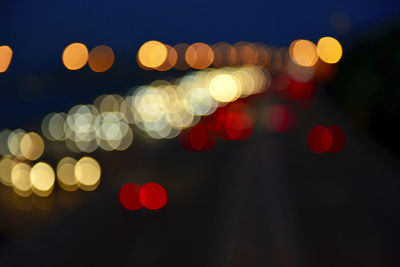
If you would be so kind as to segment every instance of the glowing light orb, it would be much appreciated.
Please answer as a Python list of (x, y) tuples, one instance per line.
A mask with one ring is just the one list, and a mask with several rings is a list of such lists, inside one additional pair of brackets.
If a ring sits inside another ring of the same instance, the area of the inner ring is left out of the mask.
[(333, 64), (338, 62), (341, 58), (343, 53), (342, 47), (339, 41), (332, 37), (324, 37), (319, 40), (317, 44), (317, 48), (320, 59), (327, 63)]
[(156, 68), (160, 66), (164, 63), (167, 58), (168, 54), (168, 50), (166, 46), (160, 42), (158, 41), (148, 41), (141, 46), (138, 52), (137, 57), (139, 63), (145, 67), (150, 68)]
[(80, 43), (72, 43), (65, 48), (62, 55), (62, 60), (66, 68), (70, 70), (77, 70), (82, 68), (87, 63), (89, 54), (87, 48), (84, 44)]

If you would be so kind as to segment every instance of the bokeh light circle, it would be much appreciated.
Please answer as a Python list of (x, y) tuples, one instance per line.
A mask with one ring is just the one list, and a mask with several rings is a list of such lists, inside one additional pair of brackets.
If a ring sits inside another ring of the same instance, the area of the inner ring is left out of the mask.
[(340, 151), (344, 146), (346, 142), (346, 137), (342, 129), (339, 127), (335, 125), (332, 125), (328, 127), (333, 137), (333, 142), (331, 147), (329, 151), (331, 153), (336, 153)]
[(57, 166), (56, 172), (57, 174), (57, 180), (59, 184), (64, 190), (69, 191), (75, 191), (78, 187), (79, 185), (77, 180), (75, 176), (75, 170), (74, 172), (75, 166), (77, 161), (73, 158), (69, 157), (64, 157), (64, 158), (60, 160)]
[[(81, 188), (85, 190), (87, 187), (90, 191), (92, 189), (91, 186), (93, 186), (97, 185), (100, 180), (101, 173), (101, 169), (99, 163), (94, 159), (90, 157), (86, 156), (84, 157), (83, 157), (76, 163), (74, 171), (76, 179), (78, 180), (80, 184), (81, 184)], [(84, 187), (82, 187), (83, 184)]]
[(104, 72), (108, 70), (113, 65), (114, 61), (114, 54), (113, 50), (109, 47), (104, 45), (100, 45), (95, 47), (90, 51), (88, 61), (89, 67), (95, 72)]
[(307, 137), (307, 142), (309, 147), (314, 153), (321, 154), (330, 150), (332, 146), (333, 142), (333, 137), (331, 132), (328, 128), (319, 125), (311, 129)]
[(230, 139), (235, 140), (241, 140), (245, 139), (250, 136), (253, 130), (253, 126), (254, 124), (251, 118), (247, 113), (243, 112), (229, 112), (226, 117), (225, 120), (225, 131)]
[(239, 82), (229, 74), (217, 74), (210, 82), (209, 91), (211, 96), (216, 100), (220, 102), (230, 102), (235, 100), (239, 97), (241, 93), (240, 86)]
[(317, 49), (314, 43), (310, 41), (301, 39), (293, 41), (289, 48), (289, 54), (292, 60), (297, 64), (304, 67), (309, 67), (313, 66), (317, 63), (318, 57)]
[(168, 50), (166, 46), (160, 42), (152, 40), (145, 43), (141, 46), (138, 52), (137, 57), (139, 63), (145, 67), (150, 68), (156, 68), (160, 66), (164, 63), (167, 58), (168, 54)]
[(157, 210), (163, 208), (166, 204), (168, 199), (167, 192), (162, 186), (156, 183), (147, 183), (140, 188), (139, 193), (139, 199), (141, 204), (148, 209), (153, 210)]
[(11, 180), (14, 191), (19, 195), (23, 197), (26, 197), (32, 194), (32, 185), (30, 177), (31, 166), (26, 163), (20, 162), (16, 164), (15, 164), (11, 172)]
[(189, 46), (186, 51), (185, 54), (185, 58), (188, 65), (195, 69), (202, 69), (206, 68), (211, 65), (214, 60), (214, 55), (213, 51), (210, 46), (204, 43), (198, 42), (200, 43), (195, 43)]
[(17, 163), (17, 161), (11, 157), (9, 156), (5, 156), (0, 159), (0, 182), (7, 186), (11, 186), (12, 185), (11, 178), (11, 173), (13, 168)]
[(183, 147), (188, 149), (189, 150), (201, 151), (205, 151), (209, 150), (215, 146), (216, 142), (216, 137), (214, 133), (208, 130), (206, 125), (202, 123), (200, 123), (191, 128), (187, 134), (187, 141), (183, 139), (185, 138), (184, 134), (181, 138), (181, 143)]
[(8, 46), (6, 45), (2, 45), (4, 46), (0, 46), (0, 73), (5, 72), (8, 68), (11, 62), (13, 53), (12, 49)]
[(55, 180), (55, 174), (53, 168), (48, 164), (43, 162), (39, 162), (33, 166), (30, 173), (30, 177), (32, 185), (33, 188), (35, 193), (40, 196), (48, 196), (51, 192), (53, 188)]
[(155, 69), (159, 71), (167, 71), (174, 67), (175, 66), (178, 59), (178, 55), (176, 50), (175, 48), (168, 45), (165, 45), (168, 51), (167, 59), (164, 62), (164, 63), (157, 67)]
[(327, 63), (332, 64), (336, 63), (341, 59), (343, 52), (342, 46), (341, 45), (339, 41), (332, 37), (323, 37), (318, 41), (317, 46), (318, 53), (321, 60)]
[(137, 210), (143, 207), (139, 200), (139, 196), (140, 186), (136, 184), (132, 183), (129, 183), (122, 186), (119, 192), (119, 198), (121, 205), (125, 208), (129, 210)]
[(37, 133), (33, 132), (29, 132), (23, 136), (20, 142), (20, 148), (22, 156), (27, 159), (32, 161), (37, 159), (43, 154), (44, 150), (44, 143), (42, 138)]
[(80, 43), (72, 43), (65, 48), (62, 55), (62, 60), (66, 68), (70, 70), (77, 70), (81, 68), (87, 63), (89, 54), (87, 48), (84, 44)]

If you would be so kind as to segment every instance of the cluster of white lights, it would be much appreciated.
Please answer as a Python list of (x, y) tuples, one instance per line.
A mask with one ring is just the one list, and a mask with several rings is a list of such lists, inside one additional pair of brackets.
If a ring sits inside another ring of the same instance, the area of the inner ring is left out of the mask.
[[(69, 113), (52, 113), (46, 116), (42, 123), (42, 131), (45, 137), (53, 141), (64, 141), (69, 149), (75, 152), (83, 151), (89, 153), (94, 151), (99, 147), (107, 151), (118, 150), (124, 150), (132, 144), (133, 134), (126, 117), (123, 113), (116, 111), (109, 111), (101, 112), (93, 105), (77, 105), (70, 109)], [(105, 98), (102, 100), (112, 98), (116, 101), (112, 95)]]
[(270, 77), (268, 71), (255, 66), (247, 66), (234, 68), (210, 69), (189, 73), (181, 78), (171, 82), (163, 80), (158, 80), (149, 85), (134, 88), (124, 97), (117, 95), (103, 95), (97, 98), (93, 104), (73, 106), (68, 113), (52, 113), (46, 116), (42, 123), (42, 131), (45, 137), (53, 141), (64, 141), (69, 149), (76, 152), (94, 152), (98, 147), (107, 151), (128, 149), (133, 140), (132, 123), (155, 139), (167, 139), (175, 137), (184, 129), (194, 125), (199, 121), (201, 116), (209, 115), (215, 111), (217, 107), (236, 100), (241, 97), (246, 97), (252, 94), (259, 93), (268, 88), (270, 81)]

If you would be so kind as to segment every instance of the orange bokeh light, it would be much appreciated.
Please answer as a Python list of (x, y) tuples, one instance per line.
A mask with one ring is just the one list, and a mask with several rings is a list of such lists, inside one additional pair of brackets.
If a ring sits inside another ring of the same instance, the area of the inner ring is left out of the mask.
[(238, 52), (238, 63), (242, 65), (253, 65), (257, 64), (258, 59), (259, 55), (258, 54), (257, 47), (253, 44), (245, 42), (239, 42), (234, 45), (234, 46)]
[(175, 68), (178, 70), (186, 70), (190, 68), (190, 67), (187, 63), (185, 57), (186, 50), (188, 49), (189, 45), (185, 43), (181, 43), (174, 46), (174, 48), (177, 53), (177, 61), (175, 65)]
[(219, 42), (212, 46), (212, 48), (214, 55), (214, 60), (213, 65), (218, 68), (228, 66), (234, 65), (237, 61), (237, 52), (235, 48), (229, 44), (224, 42)]
[(176, 64), (178, 59), (178, 55), (176, 49), (168, 45), (165, 45), (168, 51), (167, 59), (164, 62), (164, 63), (157, 67), (155, 69), (159, 71), (167, 71), (174, 67)]
[(306, 67), (310, 67), (314, 66), (317, 62), (318, 58), (318, 54), (316, 45), (312, 42), (307, 40), (299, 39), (301, 40), (296, 40), (292, 42), (289, 48), (289, 54), (294, 63), (301, 66)]
[(343, 50), (341, 45), (339, 41), (332, 37), (323, 37), (318, 41), (317, 46), (318, 54), (321, 60), (325, 62), (330, 64), (334, 64), (338, 62), (341, 58), (343, 53)]
[(12, 49), (9, 46), (5, 45), (4, 46), (0, 46), (0, 73), (5, 72), (8, 68), (11, 62), (12, 57), (13, 53)]
[(89, 56), (88, 62), (89, 66), (93, 71), (98, 72), (104, 72), (106, 71), (113, 65), (114, 61), (114, 55), (113, 50), (109, 47), (104, 45), (100, 45), (95, 47), (90, 51)]
[(195, 69), (202, 69), (206, 68), (211, 65), (214, 60), (214, 55), (213, 51), (210, 46), (204, 43), (199, 42), (193, 44), (187, 48), (185, 55), (186, 63), (187, 61), (188, 65)]
[(268, 46), (267, 46), (263, 44), (257, 44), (258, 57), (257, 61), (257, 65), (261, 66), (262, 67), (266, 67), (270, 64), (271, 60), (271, 52)]
[(65, 48), (62, 55), (62, 60), (66, 68), (70, 70), (77, 70), (81, 68), (87, 63), (88, 59), (88, 50), (86, 46), (84, 44), (80, 43), (72, 43)]
[(168, 50), (166, 46), (162, 43), (161, 42), (152, 40), (145, 43), (141, 46), (137, 54), (137, 59), (140, 66), (144, 66), (146, 68), (150, 68), (150, 69), (159, 67), (160, 66), (166, 61), (168, 53)]

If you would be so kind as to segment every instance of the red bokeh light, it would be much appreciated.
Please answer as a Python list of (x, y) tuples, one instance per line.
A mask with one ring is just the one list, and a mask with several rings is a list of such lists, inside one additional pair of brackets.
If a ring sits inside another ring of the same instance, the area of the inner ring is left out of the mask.
[(227, 134), (225, 130), (225, 124), (226, 118), (229, 113), (226, 108), (227, 107), (220, 107), (214, 113), (204, 119), (204, 124), (209, 131), (214, 132), (219, 136), (224, 139), (226, 140), (230, 140), (230, 138)]
[(235, 140), (241, 140), (245, 139), (250, 136), (251, 133), (253, 129), (253, 122), (252, 120), (248, 114), (244, 112), (229, 112), (226, 117), (225, 120), (225, 130), (229, 138)]
[(292, 107), (288, 105), (270, 105), (264, 109), (262, 120), (265, 126), (269, 131), (274, 132), (287, 132), (292, 130), (297, 124), (298, 118), (296, 110)]
[(148, 209), (153, 210), (157, 210), (163, 208), (166, 204), (168, 199), (167, 192), (162, 186), (156, 183), (147, 183), (140, 188), (139, 193), (139, 200), (142, 205)]
[(333, 142), (333, 136), (330, 130), (327, 128), (323, 126), (316, 126), (310, 130), (307, 140), (309, 148), (315, 153), (320, 154), (328, 151), (331, 149)]
[(315, 83), (313, 82), (299, 82), (293, 79), (290, 79), (290, 81), (287, 87), (284, 91), (284, 96), (286, 100), (301, 100), (306, 101), (310, 100), (313, 96), (315, 91)]
[(119, 198), (121, 205), (125, 208), (129, 210), (136, 210), (141, 209), (142, 205), (139, 200), (139, 194), (140, 186), (136, 184), (132, 183), (129, 183), (122, 186), (119, 193)]
[(189, 143), (194, 150), (196, 150), (200, 151), (205, 149), (207, 145), (208, 141), (208, 136), (206, 127), (202, 124), (198, 124), (196, 125), (190, 129), (188, 139), (189, 137)]
[(179, 137), (180, 144), (187, 150), (192, 151), (206, 151), (211, 149), (215, 146), (217, 139), (216, 134), (211, 130), (210, 130), (206, 124), (200, 123), (189, 129), (182, 131)]
[(185, 129), (183, 130), (182, 130), (178, 137), (179, 142), (184, 149), (189, 151), (193, 151), (193, 150), (189, 142), (189, 133), (190, 129)]
[(226, 140), (241, 140), (247, 138), (251, 133), (254, 125), (253, 121), (257, 116), (257, 110), (250, 104), (240, 100), (229, 104), (223, 107), (218, 108), (213, 114), (205, 118), (204, 123), (205, 126), (209, 131), (217, 133), (220, 137)]
[(328, 127), (333, 137), (333, 142), (331, 147), (329, 150), (330, 153), (336, 153), (340, 151), (343, 147), (345, 145), (346, 139), (345, 135), (341, 128), (337, 126), (333, 125)]

